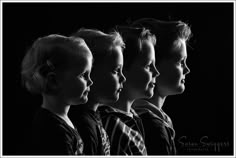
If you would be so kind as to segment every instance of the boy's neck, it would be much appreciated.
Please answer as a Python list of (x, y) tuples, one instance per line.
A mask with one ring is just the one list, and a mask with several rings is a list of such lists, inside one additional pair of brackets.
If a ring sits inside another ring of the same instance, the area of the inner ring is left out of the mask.
[(66, 118), (68, 117), (67, 113), (68, 114), (70, 107), (70, 105), (66, 105), (62, 103), (64, 102), (60, 101), (53, 96), (51, 96), (43, 95), (43, 102), (42, 107), (50, 111), (55, 114), (60, 116), (61, 117)]
[(152, 98), (148, 99), (147, 100), (151, 103), (155, 105), (158, 109), (162, 109), (163, 106), (166, 98), (166, 96), (154, 95)]
[(130, 113), (131, 107), (134, 101), (134, 99), (129, 98), (123, 93), (121, 93), (119, 99), (116, 103), (113, 104), (113, 107), (123, 111), (127, 113)]
[(96, 101), (91, 99), (87, 101), (88, 102), (84, 104), (84, 108), (85, 106), (86, 108), (91, 110), (95, 112), (96, 112), (99, 105), (101, 105)]
[(54, 96), (43, 95), (43, 102), (42, 107), (48, 110), (56, 115), (65, 121), (70, 127), (74, 129), (75, 128), (73, 124), (70, 119), (69, 120), (68, 114), (70, 107), (70, 105), (67, 105), (63, 103), (63, 101), (58, 98)]

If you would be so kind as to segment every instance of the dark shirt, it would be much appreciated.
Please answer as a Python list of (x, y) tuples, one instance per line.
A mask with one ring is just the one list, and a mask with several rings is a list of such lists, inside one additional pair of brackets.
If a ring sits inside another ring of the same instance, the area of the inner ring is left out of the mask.
[[(145, 132), (145, 142), (147, 149), (148, 156), (149, 155), (175, 155), (176, 153), (176, 149), (174, 139), (175, 135), (175, 131), (174, 131), (172, 122), (169, 116), (160, 109), (157, 109), (155, 106), (148, 102), (143, 100), (139, 100), (134, 102), (133, 106), (139, 115), (142, 120)], [(152, 108), (148, 107), (152, 106)], [(139, 104), (138, 106), (136, 105)]]
[(96, 112), (87, 108), (82, 105), (78, 105), (80, 106), (73, 107), (70, 109), (69, 116), (71, 119), (73, 123), (77, 128), (84, 142), (84, 154), (87, 155), (110, 155), (110, 142), (107, 134), (102, 124), (99, 113)]
[(146, 147), (145, 146), (143, 137), (144, 133), (141, 120), (133, 110), (129, 113), (133, 116), (128, 116), (128, 115), (121, 112), (120, 110), (107, 106), (103, 105), (105, 106), (100, 106), (98, 109), (100, 112), (104, 126), (104, 127), (108, 134), (111, 144), (111, 155), (147, 155)]
[(40, 108), (35, 116), (33, 123), (32, 136), (32, 149), (33, 155), (81, 155), (83, 152), (83, 142), (79, 134), (76, 129), (74, 129), (67, 124), (64, 120), (55, 114), (46, 109), (42, 108)]

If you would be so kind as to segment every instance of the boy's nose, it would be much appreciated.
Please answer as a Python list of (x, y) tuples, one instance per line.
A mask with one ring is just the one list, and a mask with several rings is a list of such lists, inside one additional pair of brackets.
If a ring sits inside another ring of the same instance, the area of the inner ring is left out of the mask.
[(90, 86), (94, 83), (93, 82), (89, 76), (88, 82), (88, 86)]
[(120, 80), (122, 83), (126, 82), (126, 78), (122, 72), (121, 74)]
[(160, 75), (159, 71), (157, 69), (155, 65), (153, 68), (153, 76), (156, 77)]
[(190, 73), (190, 70), (186, 64), (185, 66), (184, 73), (185, 75)]

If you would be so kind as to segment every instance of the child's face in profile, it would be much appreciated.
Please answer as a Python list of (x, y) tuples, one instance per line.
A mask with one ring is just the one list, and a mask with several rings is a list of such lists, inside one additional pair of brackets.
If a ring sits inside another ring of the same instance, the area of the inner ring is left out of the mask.
[(105, 104), (106, 103), (112, 103), (118, 100), (119, 96), (120, 93), (123, 87), (123, 83), (125, 82), (125, 78), (122, 72), (123, 64), (123, 57), (122, 50), (120, 46), (117, 46), (112, 48), (111, 53), (105, 57), (104, 61), (99, 61), (97, 62), (101, 62), (93, 68), (92, 72), (91, 77), (94, 83), (92, 87), (91, 86), (91, 91), (89, 95), (89, 99), (95, 99), (97, 102)]
[(186, 42), (184, 40), (178, 39), (180, 40), (175, 41), (175, 45), (172, 49), (172, 57), (169, 59), (162, 60), (161, 62), (157, 64), (157, 69), (159, 70), (160, 74), (160, 75), (157, 79), (157, 90), (160, 95), (165, 96), (171, 95), (178, 94), (183, 92), (185, 88), (185, 84), (184, 86), (186, 74), (188, 74), (190, 71), (186, 64), (187, 54), (186, 46)]
[(92, 85), (92, 82), (90, 78), (90, 74), (92, 66), (92, 55), (89, 49), (85, 47), (80, 49), (76, 51), (84, 51), (72, 56), (69, 64), (71, 64), (70, 69), (69, 69), (62, 73), (62, 74), (58, 80), (59, 90), (60, 91), (59, 96), (64, 100), (66, 104), (75, 105), (86, 103), (88, 99), (88, 94), (90, 90), (90, 86)]
[(142, 53), (139, 54), (137, 58), (126, 73), (125, 73), (127, 80), (125, 84), (129, 92), (129, 94), (131, 94), (134, 99), (144, 98), (148, 98), (152, 97), (154, 93), (154, 89), (156, 82), (156, 78), (159, 74), (155, 66), (155, 53), (153, 44), (151, 42), (146, 40), (145, 42), (144, 40), (143, 46)]

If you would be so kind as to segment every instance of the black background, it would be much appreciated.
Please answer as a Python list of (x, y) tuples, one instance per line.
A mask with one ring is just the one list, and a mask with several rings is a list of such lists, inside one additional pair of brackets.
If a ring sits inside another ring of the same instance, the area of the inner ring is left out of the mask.
[[(193, 34), (188, 51), (188, 59), (187, 63), (191, 72), (186, 78), (186, 91), (181, 95), (171, 96), (167, 97), (165, 104), (163, 108), (172, 119), (176, 132), (176, 143), (179, 154), (184, 155), (224, 155), (233, 154), (233, 125), (234, 121), (233, 102), (234, 93), (233, 88), (233, 75), (234, 71), (233, 66), (234, 59), (233, 42), (233, 22), (234, 18), (233, 9), (233, 3), (59, 3), (30, 3), (3, 3), (3, 74), (3, 155), (17, 155), (24, 154), (25, 147), (21, 143), (25, 141), (35, 109), (41, 104), (41, 97), (32, 95), (22, 88), (20, 78), (21, 62), (25, 52), (38, 37), (54, 33), (69, 35), (77, 30), (81, 27), (90, 28), (96, 28), (106, 32), (110, 28), (118, 24), (123, 25), (133, 21), (139, 18), (148, 17), (156, 18), (162, 20), (181, 20), (190, 24)], [(202, 144), (200, 141), (202, 137)]]

